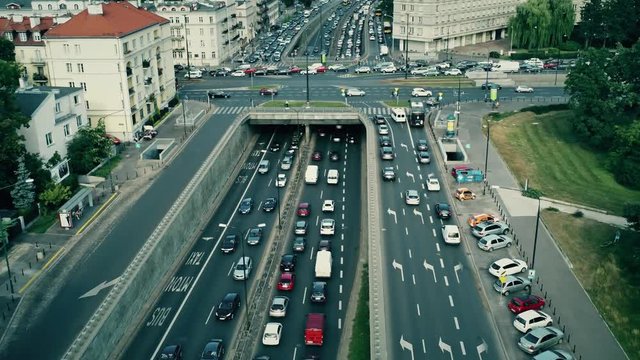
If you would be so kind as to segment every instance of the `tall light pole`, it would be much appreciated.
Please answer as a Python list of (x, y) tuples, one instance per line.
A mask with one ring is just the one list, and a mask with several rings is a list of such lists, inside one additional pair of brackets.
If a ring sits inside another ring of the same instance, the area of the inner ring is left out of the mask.
[(484, 176), (485, 183), (483, 187), (483, 195), (487, 194), (486, 193), (487, 179), (488, 157), (488, 154), (490, 138), (490, 125), (491, 121), (487, 119), (487, 137), (485, 153)]
[(278, 180), (276, 174), (276, 182), (277, 196), (277, 200), (276, 204), (278, 216), (278, 228), (280, 232), (281, 230), (281, 219), (280, 196), (280, 187), (279, 187), (277, 182)]
[(191, 80), (190, 69), (190, 64), (189, 53), (187, 33), (188, 32), (187, 25), (187, 18), (188, 20), (187, 14), (183, 15), (184, 26), (185, 36), (184, 34), (185, 40), (185, 46), (187, 62), (187, 74), (188, 74), (187, 78)]
[(310, 99), (309, 91), (310, 93), (309, 78), (309, 66), (308, 62), (309, 58), (309, 52), (307, 48), (306, 55), (306, 107), (308, 108), (310, 105)]
[(534, 234), (534, 240), (533, 253), (532, 260), (530, 268), (533, 269), (535, 268), (535, 260), (537, 245), (538, 235), (538, 231), (540, 219), (541, 204), (541, 200), (539, 195), (538, 198), (538, 203), (536, 219), (536, 224)]
[(409, 34), (409, 13), (407, 13), (406, 16), (406, 30), (405, 49), (405, 79), (409, 78), (408, 77), (408, 54)]
[[(485, 94), (485, 98), (488, 102), (489, 96), (489, 94), (490, 90), (488, 84), (489, 71), (486, 70), (488, 69), (484, 69), (486, 73), (485, 88), (486, 93)], [(487, 58), (487, 63), (491, 62), (490, 61), (490, 51), (488, 51)]]

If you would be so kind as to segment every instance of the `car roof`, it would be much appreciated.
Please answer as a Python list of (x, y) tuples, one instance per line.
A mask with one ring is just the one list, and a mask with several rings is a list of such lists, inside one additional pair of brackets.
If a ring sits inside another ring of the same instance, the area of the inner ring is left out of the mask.
[(291, 279), (293, 278), (293, 274), (288, 272), (285, 272), (281, 274), (281, 280)]
[(238, 293), (227, 293), (224, 297), (222, 301), (232, 301), (240, 296), (239, 295)]

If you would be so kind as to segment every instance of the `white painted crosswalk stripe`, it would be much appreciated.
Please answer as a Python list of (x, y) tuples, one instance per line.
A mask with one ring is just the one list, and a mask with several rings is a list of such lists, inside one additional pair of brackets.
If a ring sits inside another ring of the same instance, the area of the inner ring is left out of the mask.
[[(390, 115), (390, 108), (381, 106), (373, 107), (363, 107), (357, 106), (356, 109), (366, 115)], [(224, 107), (219, 107), (214, 110), (213, 114), (239, 114), (248, 110), (250, 108), (246, 106), (228, 106)]]

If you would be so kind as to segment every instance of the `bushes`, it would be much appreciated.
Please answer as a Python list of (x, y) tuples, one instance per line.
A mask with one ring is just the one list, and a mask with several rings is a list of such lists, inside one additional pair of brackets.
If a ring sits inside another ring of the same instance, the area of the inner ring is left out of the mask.
[(558, 49), (562, 51), (572, 52), (576, 52), (580, 49), (580, 45), (577, 42), (573, 41), (568, 41), (558, 45)]
[(568, 110), (570, 109), (568, 104), (553, 104), (551, 105), (540, 105), (527, 107), (520, 110), (522, 112), (532, 112), (538, 115), (546, 113), (553, 111), (559, 111)]
[(499, 59), (501, 56), (499, 52), (495, 51), (491, 51), (489, 54), (489, 57), (492, 58)]
[(511, 60), (526, 60), (531, 58), (548, 59), (548, 58), (555, 59), (576, 59), (578, 56), (578, 52), (559, 52), (555, 49), (550, 49), (546, 51), (534, 51), (522, 53), (515, 53), (511, 55)]

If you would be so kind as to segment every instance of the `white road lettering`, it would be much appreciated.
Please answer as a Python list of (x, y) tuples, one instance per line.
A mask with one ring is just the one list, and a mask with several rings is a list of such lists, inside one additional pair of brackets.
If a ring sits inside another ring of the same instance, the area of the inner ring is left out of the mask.
[(189, 256), (185, 263), (185, 265), (192, 266), (199, 266), (203, 257), (205, 253), (206, 252), (192, 252)]
[(176, 277), (173, 277), (169, 284), (165, 287), (164, 292), (184, 292), (188, 291), (194, 279), (194, 276), (180, 276)]
[(171, 307), (163, 307), (159, 308), (156, 308), (153, 312), (151, 316), (151, 318), (146, 324), (146, 326), (162, 326), (165, 320), (166, 320), (172, 309)]

